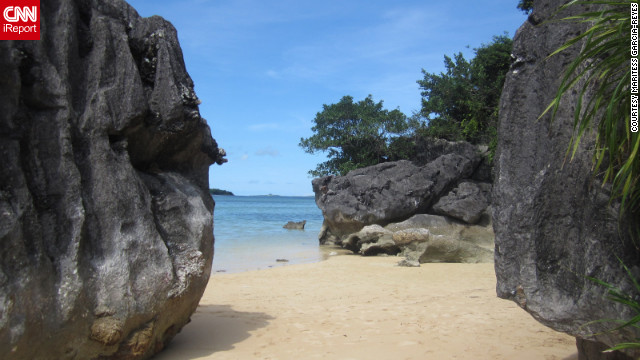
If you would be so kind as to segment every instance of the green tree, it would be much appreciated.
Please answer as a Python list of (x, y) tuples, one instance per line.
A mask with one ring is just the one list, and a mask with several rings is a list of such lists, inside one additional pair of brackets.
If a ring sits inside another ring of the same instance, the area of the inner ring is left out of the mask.
[(531, 13), (531, 12), (533, 9), (533, 0), (520, 0), (517, 6), (517, 8), (521, 10), (527, 14)]
[(422, 107), (420, 113), (428, 122), (427, 135), (454, 141), (463, 139), (462, 130), (462, 123), (470, 112), (469, 94), (471, 86), (471, 65), (464, 57), (460, 52), (452, 58), (444, 55), (446, 72), (438, 74), (426, 72), (423, 68), (424, 79), (417, 81), (422, 90)]
[(440, 74), (428, 73), (423, 69), (424, 78), (417, 81), (422, 91), (422, 106), (420, 114), (426, 121), (427, 125), (422, 131), (425, 135), (443, 138), (453, 141), (464, 140), (474, 143), (490, 144), (495, 141), (499, 100), (506, 75), (511, 62), (512, 39), (505, 35), (494, 37), (490, 44), (483, 44), (480, 48), (474, 49), (475, 57), (468, 62), (460, 52), (452, 58), (445, 55), (445, 72)]
[(390, 146), (398, 136), (406, 133), (409, 127), (406, 116), (398, 109), (390, 111), (383, 108), (383, 101), (376, 103), (370, 95), (363, 100), (354, 103), (352, 96), (344, 96), (337, 104), (323, 105), (323, 110), (316, 114), (312, 130), (315, 134), (308, 138), (301, 138), (299, 145), (308, 153), (327, 152), (328, 160), (318, 165), (316, 169), (308, 172), (313, 176), (343, 175), (354, 169), (372, 165), (387, 161), (392, 158)]

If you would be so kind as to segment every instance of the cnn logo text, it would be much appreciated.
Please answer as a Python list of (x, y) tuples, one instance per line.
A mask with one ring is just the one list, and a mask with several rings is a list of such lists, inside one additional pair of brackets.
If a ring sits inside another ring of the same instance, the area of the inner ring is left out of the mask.
[(11, 0), (0, 6), (2, 13), (0, 20), (0, 40), (40, 40), (40, 0)]

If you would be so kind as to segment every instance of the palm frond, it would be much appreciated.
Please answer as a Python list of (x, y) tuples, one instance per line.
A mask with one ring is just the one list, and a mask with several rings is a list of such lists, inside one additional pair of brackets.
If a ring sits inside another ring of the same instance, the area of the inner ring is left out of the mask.
[(638, 155), (640, 144), (640, 137), (638, 133), (632, 133), (629, 128), (630, 116), (630, 73), (629, 64), (631, 57), (629, 50), (631, 27), (630, 5), (632, 1), (608, 1), (604, 0), (588, 1), (573, 0), (558, 8), (559, 12), (576, 5), (599, 6), (596, 12), (592, 9), (580, 14), (566, 17), (559, 20), (587, 24), (588, 28), (582, 33), (568, 41), (548, 56), (554, 56), (574, 46), (583, 44), (580, 53), (567, 67), (555, 96), (539, 118), (551, 112), (551, 120), (555, 119), (562, 98), (572, 89), (578, 88), (573, 127), (574, 131), (567, 150), (567, 157), (573, 160), (585, 135), (591, 132), (596, 125), (597, 131), (595, 146), (593, 153), (593, 173), (603, 175), (603, 184), (612, 183), (611, 199), (621, 199), (621, 211), (637, 211), (640, 204), (640, 192), (638, 188), (640, 176), (640, 162)]

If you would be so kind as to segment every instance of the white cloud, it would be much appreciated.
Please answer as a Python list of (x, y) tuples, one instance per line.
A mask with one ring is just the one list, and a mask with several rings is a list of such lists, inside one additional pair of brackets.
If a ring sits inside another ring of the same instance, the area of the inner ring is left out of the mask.
[(269, 156), (276, 157), (280, 155), (279, 151), (276, 149), (270, 146), (257, 150), (255, 154), (257, 156)]

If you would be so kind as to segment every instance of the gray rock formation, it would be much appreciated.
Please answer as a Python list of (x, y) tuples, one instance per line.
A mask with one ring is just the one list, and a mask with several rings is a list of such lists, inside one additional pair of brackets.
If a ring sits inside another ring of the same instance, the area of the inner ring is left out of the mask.
[(468, 181), (463, 181), (446, 195), (439, 199), (437, 203), (433, 206), (434, 213), (445, 215), (458, 219), (470, 224), (474, 224), (478, 223), (490, 203), (490, 199), (491, 185), (486, 183), (479, 183)]
[(349, 235), (346, 239), (341, 242), (342, 246), (354, 252), (367, 256), (383, 254), (404, 256), (408, 262), (426, 263), (431, 262), (447, 262), (468, 263), (493, 262), (493, 233), (490, 225), (483, 226), (463, 224), (445, 216), (418, 214), (403, 222), (389, 224), (384, 228), (379, 225), (369, 225), (357, 232)]
[(475, 146), (467, 142), (452, 142), (442, 139), (420, 137), (416, 139), (416, 154), (413, 160), (414, 163), (419, 166), (424, 166), (435, 160), (441, 156), (449, 154), (457, 154), (466, 158), (472, 159), (476, 159), (479, 154), (482, 155), (484, 149), (479, 149)]
[(291, 221), (287, 222), (288, 223), (283, 226), (283, 228), (291, 230), (304, 230), (304, 228), (306, 224), (306, 220), (302, 220), (304, 221), (296, 222)]
[(420, 228), (429, 229), (429, 232), (438, 235), (450, 233), (456, 231), (455, 229), (458, 223), (451, 219), (444, 216), (425, 214), (417, 214), (404, 221), (387, 225), (385, 228), (390, 231), (395, 232), (410, 229)]
[[(379, 225), (372, 225), (366, 226), (356, 233), (351, 234), (340, 244), (345, 248), (354, 252), (360, 252), (364, 255), (374, 255), (378, 253), (396, 254), (399, 250), (391, 238), (392, 232), (385, 229)], [(363, 244), (365, 247), (363, 250)]]
[[(316, 203), (323, 212), (324, 222), (319, 237), (320, 244), (335, 244), (364, 255), (386, 254), (391, 255), (402, 254), (410, 261), (431, 262), (491, 262), (493, 258), (493, 233), (488, 212), (491, 184), (473, 180), (487, 177), (487, 168), (478, 168), (484, 158), (483, 150), (464, 142), (450, 142), (443, 140), (424, 139), (419, 145), (417, 160), (391, 162), (352, 171), (345, 176), (337, 177), (330, 176), (313, 180), (313, 188), (316, 195)], [(440, 213), (448, 216), (427, 215), (427, 213)], [(484, 173), (477, 175), (478, 169)]]
[(374, 241), (362, 243), (358, 252), (362, 255), (367, 256), (371, 256), (383, 254), (390, 255), (396, 255), (400, 250), (400, 248), (395, 242), (391, 236), (382, 236)]
[(214, 204), (208, 193), (208, 165), (225, 161), (204, 120), (200, 117), (192, 82), (185, 69), (175, 29), (161, 17), (140, 18), (134, 9), (121, 0), (63, 0), (41, 2), (42, 41), (0, 41), (0, 148), (2, 171), (0, 178), (0, 359), (143, 359), (160, 350), (188, 322), (207, 284), (213, 253), (212, 215)]
[[(636, 274), (640, 273), (638, 252), (627, 235), (629, 222), (638, 218), (619, 218), (618, 202), (609, 203), (608, 187), (602, 187), (600, 178), (592, 177), (592, 150), (594, 134), (585, 136), (574, 160), (564, 162), (571, 135), (576, 94), (569, 94), (561, 104), (557, 117), (552, 123), (548, 117), (537, 119), (554, 96), (564, 69), (576, 55), (580, 45), (547, 60), (548, 55), (582, 30), (581, 25), (565, 22), (545, 22), (564, 1), (556, 0), (540, 0), (535, 2), (535, 10), (515, 35), (513, 52), (514, 62), (506, 79), (500, 107), (499, 136), (492, 204), (496, 247), (495, 261), (498, 296), (515, 301), (544, 325), (583, 338), (613, 327), (613, 323), (584, 325), (595, 320), (629, 318), (632, 314), (629, 309), (606, 299), (606, 289), (585, 277), (590, 276), (610, 283), (626, 291), (632, 290), (629, 279), (618, 261), (617, 256)], [(599, 335), (588, 339), (610, 345), (638, 338), (638, 334), (624, 331)]]
[[(448, 191), (459, 181), (470, 177), (481, 160), (478, 151), (469, 154), (449, 153), (439, 156), (422, 167), (405, 160), (381, 164), (352, 171), (345, 176), (336, 177), (332, 176), (314, 179), (312, 183), (316, 198), (316, 202), (323, 213), (326, 230), (323, 237), (333, 236), (341, 238), (358, 231), (367, 225), (377, 224), (383, 226), (389, 223), (404, 220), (417, 213), (426, 212), (444, 193)], [(321, 238), (321, 243), (326, 242)]]
[(422, 263), (437, 262), (474, 263), (493, 261), (493, 232), (490, 224), (476, 225), (465, 224), (445, 216), (418, 214), (405, 221), (388, 225), (384, 228), (393, 232), (393, 238), (401, 249), (398, 255), (404, 257), (408, 260)]
[(489, 263), (493, 262), (493, 249), (487, 248), (473, 242), (465, 241), (457, 237), (449, 235), (433, 235), (427, 241), (413, 242), (405, 245), (399, 255), (404, 257), (410, 261), (417, 261), (420, 263)]

